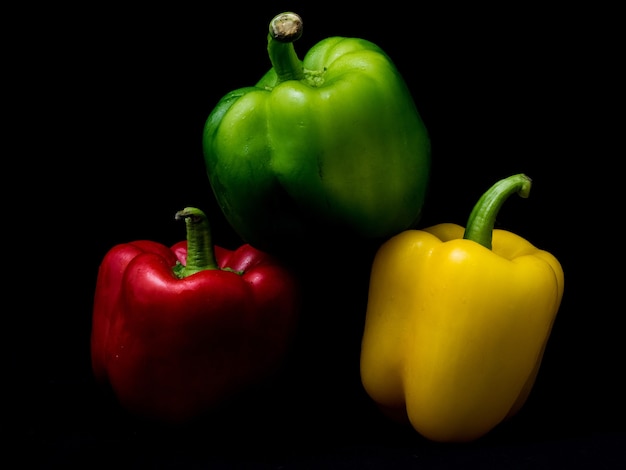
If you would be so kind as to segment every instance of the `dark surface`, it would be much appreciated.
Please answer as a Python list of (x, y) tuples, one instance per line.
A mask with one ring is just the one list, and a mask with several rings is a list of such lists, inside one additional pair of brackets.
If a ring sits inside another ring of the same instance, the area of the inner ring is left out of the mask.
[[(293, 5), (246, 8), (115, 10), (31, 12), (20, 34), (37, 38), (10, 75), (19, 77), (17, 124), (25, 124), (16, 153), (18, 190), (7, 196), (16, 234), (7, 252), (7, 266), (19, 266), (13, 304), (7, 344), (9, 401), (4, 422), (18, 459), (35, 459), (45, 467), (79, 464), (92, 468), (456, 468), (624, 468), (625, 459), (622, 309), (619, 271), (623, 254), (613, 246), (622, 235), (611, 228), (621, 215), (611, 207), (614, 186), (609, 183), (615, 151), (607, 148), (601, 112), (590, 107), (605, 90), (600, 58), (589, 42), (593, 35), (570, 18), (589, 18), (590, 12), (529, 10), (469, 11), (416, 7), (411, 16), (390, 4), (388, 12), (324, 10), (322, 6), (301, 8), (306, 30), (296, 47), (301, 57), (312, 44), (329, 35), (359, 36), (375, 41), (392, 57), (411, 89), (433, 140), (433, 171), (422, 226), (446, 221), (464, 224), (475, 201), (496, 180), (522, 171), (535, 182), (529, 199), (510, 198), (497, 223), (558, 256), (566, 275), (565, 294), (533, 393), (519, 415), (476, 442), (462, 445), (434, 444), (380, 416), (359, 385), (358, 358), (372, 245), (359, 252), (341, 247), (312, 263), (304, 276), (309, 297), (296, 346), (278, 380), (188, 427), (173, 428), (146, 422), (121, 411), (113, 395), (92, 381), (89, 353), (92, 299), (99, 261), (114, 244), (147, 237), (169, 245), (184, 237), (184, 227), (174, 220), (175, 212), (190, 204), (204, 209), (211, 217), (216, 244), (232, 248), (240, 243), (223, 219), (212, 197), (202, 161), (201, 134), (204, 121), (219, 98), (229, 90), (254, 83), (269, 67), (265, 49), (266, 26), (272, 16)], [(44, 230), (23, 234), (17, 231), (38, 223)], [(582, 79), (581, 70), (592, 71), (591, 79)]]

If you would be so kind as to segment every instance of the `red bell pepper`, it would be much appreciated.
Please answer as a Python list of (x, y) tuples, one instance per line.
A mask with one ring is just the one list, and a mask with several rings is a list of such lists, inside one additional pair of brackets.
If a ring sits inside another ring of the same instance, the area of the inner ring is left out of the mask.
[(208, 220), (203, 212), (195, 208), (186, 208), (175, 215), (186, 222), (187, 238), (169, 248), (157, 242), (143, 240), (117, 245), (107, 252), (99, 268), (94, 299), (91, 347), (93, 373), (99, 382), (109, 384), (122, 405), (134, 413), (165, 422), (185, 422), (211, 410), (250, 386), (260, 383), (276, 372), (287, 354), (296, 323), (299, 299), (297, 283), (290, 271), (271, 256), (246, 244), (233, 251), (212, 245)]

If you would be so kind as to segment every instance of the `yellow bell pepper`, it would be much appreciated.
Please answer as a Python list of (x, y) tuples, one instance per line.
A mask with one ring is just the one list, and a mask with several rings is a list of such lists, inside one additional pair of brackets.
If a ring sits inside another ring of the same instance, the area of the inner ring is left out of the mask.
[(532, 389), (563, 294), (565, 278), (560, 263), (553, 255), (538, 248), (514, 233), (493, 228), (496, 215), (504, 201), (515, 192), (526, 198), (529, 193), (532, 180), (520, 173), (499, 181), (483, 195), (472, 211), (466, 229), (456, 224), (446, 223), (421, 230), (407, 230), (391, 238), (379, 248), (372, 265), (360, 365), (362, 383), (369, 396), (390, 416), (407, 418), (417, 432), (428, 439), (441, 442), (468, 442), (483, 436), (522, 407)]

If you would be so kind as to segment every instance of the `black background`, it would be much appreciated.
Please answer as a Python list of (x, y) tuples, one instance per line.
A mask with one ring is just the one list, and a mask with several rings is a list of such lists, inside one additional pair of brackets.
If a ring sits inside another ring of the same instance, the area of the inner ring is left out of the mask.
[[(257, 6), (114, 8), (29, 12), (14, 19), (26, 20), (7, 44), (16, 65), (7, 69), (16, 110), (8, 131), (17, 141), (4, 194), (8, 204), (6, 262), (15, 286), (7, 339), (10, 381), (7, 389), (17, 397), (7, 406), (9, 434), (16, 439), (19, 458), (35, 458), (46, 466), (75, 463), (98, 467), (289, 468), (450, 468), (458, 465), (503, 468), (613, 468), (624, 464), (624, 406), (621, 277), (616, 187), (611, 181), (616, 151), (604, 146), (612, 126), (596, 103), (606, 104), (605, 55), (593, 44), (610, 31), (596, 24), (611, 13), (507, 7), (490, 9), (414, 6), (409, 11), (386, 1), (385, 10), (277, 2)], [(434, 167), (421, 227), (441, 222), (464, 223), (476, 199), (496, 180), (522, 171), (534, 180), (529, 199), (511, 198), (502, 209), (497, 225), (517, 233), (560, 259), (566, 275), (565, 293), (534, 390), (520, 414), (473, 444), (437, 445), (380, 417), (360, 387), (358, 373), (358, 349), (365, 308), (368, 271), (374, 246), (358, 256), (347, 247), (335, 247), (305, 270), (310, 286), (326, 285), (329, 294), (309, 298), (295, 350), (278, 380), (199, 422), (179, 429), (147, 423), (121, 410), (112, 395), (92, 381), (89, 353), (92, 303), (98, 264), (114, 244), (145, 238), (171, 244), (184, 237), (184, 228), (173, 215), (187, 205), (203, 208), (211, 217), (215, 243), (232, 249), (241, 244), (216, 207), (204, 168), (200, 139), (204, 121), (220, 97), (230, 90), (253, 83), (270, 67), (265, 48), (267, 25), (274, 14), (293, 9), (303, 16), (306, 31), (295, 47), (301, 57), (316, 42), (330, 35), (363, 37), (379, 44), (391, 57), (406, 80), (431, 135)], [(11, 131), (16, 123), (23, 133)]]

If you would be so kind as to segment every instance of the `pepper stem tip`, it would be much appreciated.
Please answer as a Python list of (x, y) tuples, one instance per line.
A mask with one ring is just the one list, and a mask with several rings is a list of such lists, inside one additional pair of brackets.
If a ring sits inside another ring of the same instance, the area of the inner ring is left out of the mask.
[(293, 42), (301, 37), (303, 30), (303, 22), (301, 18), (298, 14), (291, 12), (284, 12), (274, 17), (271, 21), (269, 27), (269, 33), (274, 40), (285, 43)]

